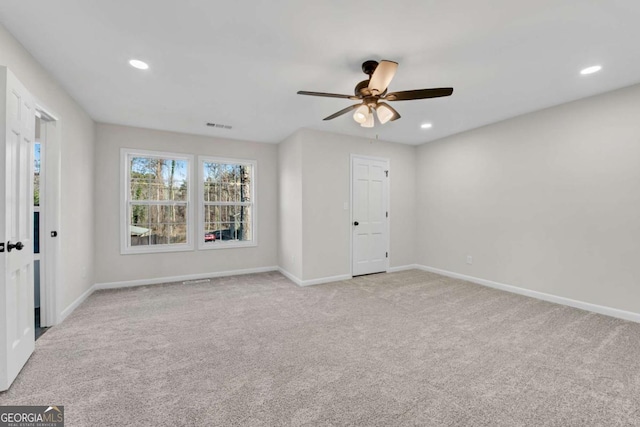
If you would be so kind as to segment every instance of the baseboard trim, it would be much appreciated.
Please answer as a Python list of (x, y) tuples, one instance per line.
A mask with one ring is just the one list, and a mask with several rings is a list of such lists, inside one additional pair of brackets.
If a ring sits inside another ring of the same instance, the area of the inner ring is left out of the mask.
[(248, 274), (252, 274), (275, 271), (279, 271), (277, 266), (270, 266), (268, 267), (262, 267), (246, 269), (224, 271), (220, 272), (214, 272), (186, 275), (163, 277), (148, 279), (142, 279), (126, 281), (99, 283), (95, 284), (95, 290), (113, 289), (140, 286), (184, 281), (231, 276)]
[(343, 275), (333, 276), (315, 279), (303, 280), (295, 276), (286, 270), (278, 266), (278, 271), (294, 283), (299, 286), (310, 286), (351, 279), (353, 277), (350, 275)]
[(341, 281), (349, 280), (353, 277), (349, 274), (344, 275), (340, 275), (321, 278), (316, 279), (304, 280), (300, 286), (310, 286), (317, 285), (334, 282)]
[(546, 301), (613, 317), (634, 322), (640, 323), (640, 313), (636, 313), (576, 300), (514, 286), (462, 274), (423, 265), (417, 265), (415, 268), (449, 277), (459, 279), (500, 290), (522, 295)]
[(299, 286), (302, 286), (302, 280), (295, 276), (291, 273), (281, 267), (278, 267), (278, 271), (287, 278), (294, 283)]
[(415, 269), (419, 269), (419, 266), (416, 264), (411, 264), (409, 265), (399, 266), (395, 267), (391, 267), (386, 271), (389, 273), (393, 273), (398, 272), (411, 270)]
[(96, 285), (93, 285), (81, 295), (73, 302), (59, 314), (56, 324), (60, 324), (79, 306), (96, 290)]

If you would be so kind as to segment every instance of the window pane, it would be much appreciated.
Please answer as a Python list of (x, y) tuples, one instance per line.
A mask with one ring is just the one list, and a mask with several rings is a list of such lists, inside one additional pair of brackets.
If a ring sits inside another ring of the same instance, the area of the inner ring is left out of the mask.
[(132, 204), (131, 209), (131, 223), (130, 221), (131, 246), (148, 245), (158, 245), (182, 243), (187, 243), (187, 206), (183, 205), (149, 205)]
[(187, 180), (176, 180), (173, 184), (172, 196), (172, 200), (179, 201), (186, 201), (188, 197), (187, 184)]
[(171, 243), (187, 243), (187, 229), (186, 224), (174, 224), (171, 229)]
[(129, 155), (127, 159), (129, 179), (129, 187), (124, 195), (129, 199), (128, 219), (129, 241), (130, 246), (146, 246), (180, 244), (187, 244), (189, 230), (188, 223), (189, 160), (158, 157), (151, 155)]
[(130, 245), (133, 246), (142, 246), (149, 245), (149, 237), (148, 235), (142, 236), (134, 236), (132, 233), (131, 238)]
[(148, 227), (150, 228), (149, 235), (149, 245), (163, 245), (168, 243), (167, 233), (165, 229), (167, 225), (159, 223), (153, 223)]
[(130, 160), (130, 195), (133, 200), (187, 200), (188, 176), (188, 168), (186, 160), (165, 159), (150, 157), (132, 157)]
[(251, 189), (252, 165), (246, 164), (238, 164), (234, 165), (221, 163), (203, 162), (204, 174), (204, 183), (205, 201), (242, 202), (248, 202), (252, 200)]
[(251, 211), (251, 207), (238, 205), (230, 206), (205, 206), (205, 220), (204, 227), (205, 231), (204, 242), (211, 243), (222, 241), (236, 240), (243, 241), (251, 241), (253, 237), (251, 227), (252, 222)]
[(130, 211), (131, 212), (130, 225), (130, 245), (132, 246), (149, 245), (150, 223), (149, 206), (136, 204), (132, 204)]
[(209, 206), (205, 206), (205, 212), (204, 219), (205, 223), (219, 222), (220, 220), (220, 208), (219, 206), (215, 206), (207, 205)]
[(150, 245), (162, 245), (180, 243), (186, 243), (186, 224), (175, 224), (157, 223), (151, 225), (150, 240)]
[(145, 205), (133, 204), (131, 206), (131, 216), (130, 223), (133, 225), (139, 225), (143, 226), (149, 224), (149, 207)]
[(232, 190), (232, 188), (228, 181), (227, 181), (223, 183), (222, 190), (222, 195), (221, 193), (223, 203), (224, 202), (228, 202), (233, 201), (231, 194)]
[(243, 240), (253, 240), (252, 235), (251, 224), (253, 223), (252, 212), (251, 207), (247, 206), (239, 206), (239, 214), (237, 218), (238, 223), (242, 226), (243, 233), (240, 239)]
[(204, 228), (205, 232), (203, 237), (205, 244), (214, 244), (226, 241), (252, 241), (252, 233), (251, 226), (252, 222), (251, 207), (239, 204), (252, 202), (252, 179), (253, 167), (249, 164), (235, 164), (212, 162), (203, 162), (203, 168), (204, 180), (203, 184), (204, 212)]
[(224, 222), (220, 224), (220, 227), (218, 235), (220, 236), (220, 240), (223, 241), (232, 240), (231, 237), (230, 224)]
[(241, 222), (241, 227), (239, 231), (238, 239), (242, 241), (249, 241), (253, 240), (252, 235), (252, 231), (250, 225), (252, 223), (246, 222), (242, 223)]
[(166, 200), (165, 193), (165, 188), (163, 183), (153, 181), (149, 183), (149, 187), (148, 200), (152, 200), (157, 201), (162, 200)]
[(41, 143), (35, 143), (34, 146), (34, 206), (40, 206), (40, 177), (41, 155)]
[(149, 180), (145, 178), (131, 178), (130, 187), (130, 196), (132, 200), (148, 200), (149, 196)]
[(183, 205), (166, 205), (159, 207), (160, 217), (158, 221), (168, 223), (186, 223), (186, 207)]
[(240, 197), (239, 201), (244, 202), (248, 202), (252, 201), (252, 196), (251, 192), (252, 184), (251, 180), (253, 172), (252, 165), (244, 165), (240, 171)]

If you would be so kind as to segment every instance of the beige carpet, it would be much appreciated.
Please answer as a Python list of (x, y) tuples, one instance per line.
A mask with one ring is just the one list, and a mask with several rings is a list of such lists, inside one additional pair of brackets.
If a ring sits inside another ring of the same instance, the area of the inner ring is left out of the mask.
[(299, 288), (277, 273), (214, 279), (210, 283), (190, 285), (172, 284), (96, 292), (63, 323), (38, 339), (35, 352), (9, 392), (0, 395), (0, 405), (65, 405), (68, 426), (125, 426), (337, 425), (506, 426), (640, 426), (640, 325), (519, 296), (420, 271), (364, 276), (347, 282)]

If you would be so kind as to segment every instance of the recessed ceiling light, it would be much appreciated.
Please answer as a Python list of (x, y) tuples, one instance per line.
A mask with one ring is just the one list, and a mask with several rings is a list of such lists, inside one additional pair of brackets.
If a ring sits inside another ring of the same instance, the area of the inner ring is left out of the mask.
[(432, 124), (430, 123), (425, 123), (421, 125), (422, 130), (423, 129), (427, 129), (432, 128)]
[(580, 71), (582, 72), (579, 72), (583, 75), (587, 75), (595, 73), (601, 70), (603, 66), (597, 65), (593, 66), (591, 66)]
[(135, 59), (131, 59), (129, 62), (129, 64), (133, 67), (138, 69), (145, 70), (149, 68), (149, 66), (146, 62), (139, 60)]

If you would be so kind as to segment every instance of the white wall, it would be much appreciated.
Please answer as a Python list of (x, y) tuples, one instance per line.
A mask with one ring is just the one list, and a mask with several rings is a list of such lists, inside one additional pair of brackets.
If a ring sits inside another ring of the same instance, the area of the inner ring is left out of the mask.
[(412, 146), (306, 129), (298, 131), (302, 147), (302, 209), (303, 215), (302, 234), (303, 271), (301, 279), (312, 280), (351, 274), (350, 238), (352, 230), (349, 210), (344, 210), (344, 203), (351, 205), (350, 194), (350, 154), (356, 154), (390, 159), (390, 267), (398, 267), (415, 263), (415, 238), (416, 230), (415, 197), (416, 192), (415, 161), (416, 147)]
[[(640, 85), (544, 110), (423, 145), (418, 148), (418, 264), (590, 303), (640, 313), (640, 117)], [(465, 263), (466, 255), (473, 255), (473, 266)]]
[[(349, 154), (361, 154), (391, 159), (391, 267), (420, 264), (573, 299), (640, 313), (639, 263), (640, 219), (640, 85), (526, 115), (417, 147), (303, 129), (279, 146), (106, 125), (96, 127), (92, 119), (6, 30), (0, 26), (0, 64), (10, 68), (42, 104), (61, 118), (62, 196), (60, 234), (62, 266), (61, 311), (97, 282), (102, 283), (273, 266), (279, 263), (301, 279), (308, 280), (344, 275), (350, 273), (350, 213), (342, 208), (349, 201)], [(259, 247), (151, 255), (119, 255), (119, 151), (123, 147), (258, 159)], [(473, 265), (465, 264), (466, 255), (473, 255)]]
[(278, 145), (279, 158), (278, 162), (279, 176), (278, 180), (279, 188), (279, 212), (278, 217), (279, 221), (278, 258), (280, 267), (297, 278), (302, 278), (302, 231), (303, 227), (302, 208), (302, 147), (300, 133), (296, 132)]
[(94, 122), (88, 115), (46, 71), (4, 28), (0, 25), (0, 65), (7, 66), (29, 90), (35, 97), (39, 103), (56, 114), (60, 120), (62, 168), (61, 179), (61, 222), (59, 230), (62, 264), (59, 303), (58, 311), (62, 311), (92, 286), (94, 275), (94, 260), (93, 256), (94, 240), (94, 206), (91, 202), (93, 198), (94, 180), (93, 168), (94, 156)]
[[(277, 175), (278, 145), (222, 139), (106, 124), (97, 124), (96, 169), (95, 167), (96, 182), (94, 203), (96, 207), (96, 283), (109, 283), (221, 272), (277, 266), (278, 259), (277, 230), (278, 188)], [(258, 247), (147, 254), (120, 255), (120, 148), (131, 148), (257, 160), (257, 209)]]

